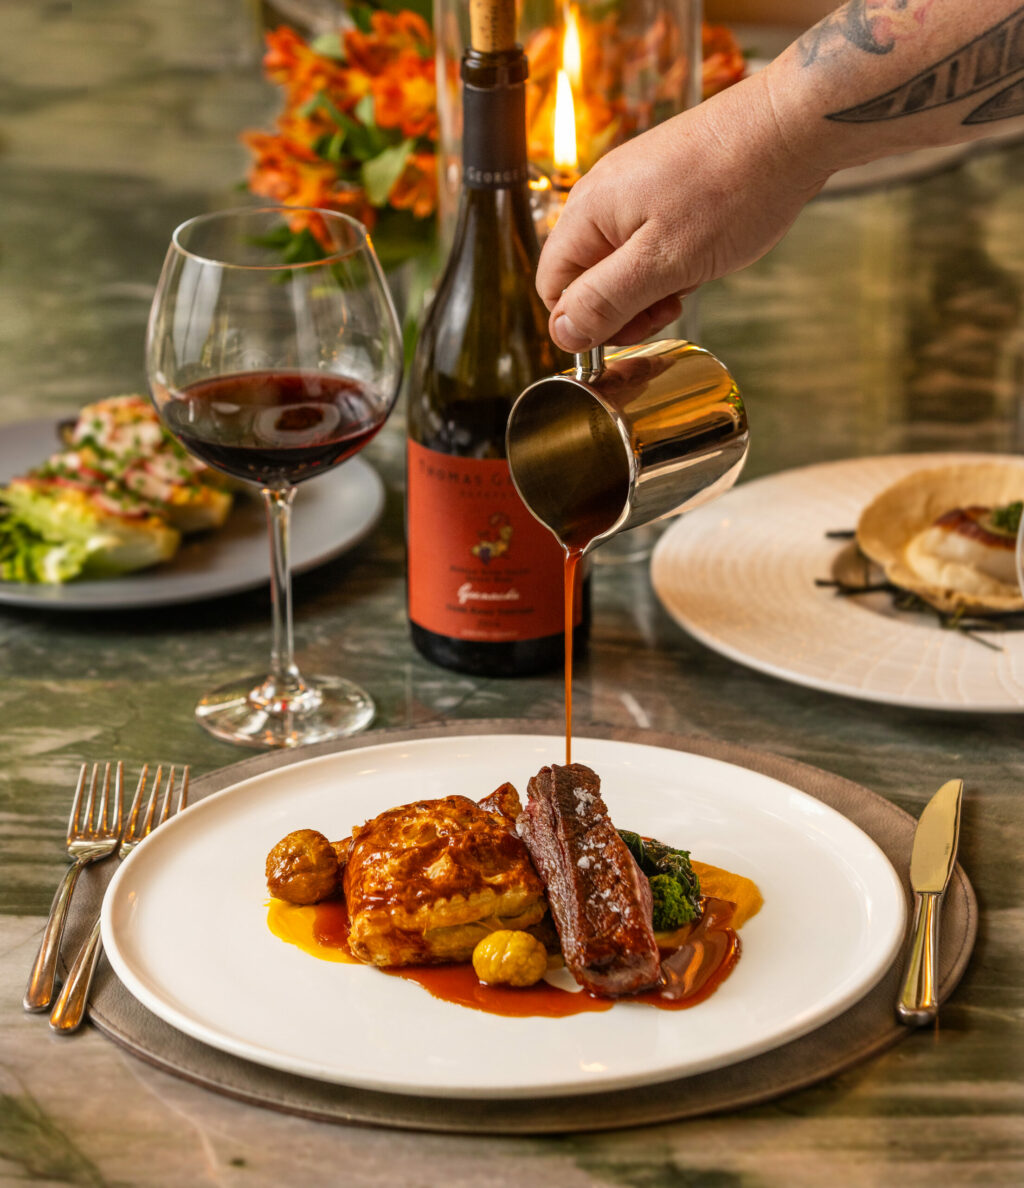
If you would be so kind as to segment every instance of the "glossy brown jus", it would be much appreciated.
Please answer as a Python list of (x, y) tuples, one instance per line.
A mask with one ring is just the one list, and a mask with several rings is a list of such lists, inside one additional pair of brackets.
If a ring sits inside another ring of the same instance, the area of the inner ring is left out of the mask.
[(573, 646), (573, 612), (575, 593), (582, 553), (579, 549), (567, 549), (565, 554), (564, 571), (564, 693), (565, 715), (565, 766), (572, 764), (571, 740), (572, 736), (572, 690), (574, 653)]
[(703, 911), (699, 921), (673, 935), (671, 948), (662, 963), (662, 971), (665, 982), (659, 989), (635, 995), (633, 1000), (648, 1002), (663, 1009), (685, 1009), (707, 999), (726, 978), (738, 959), (740, 951), (740, 939), (733, 925), (735, 906), (729, 901), (707, 897), (703, 903)]
[[(734, 908), (733, 903), (708, 897), (700, 921), (673, 934), (665, 954), (670, 970), (666, 987), (616, 999), (564, 990), (542, 982), (532, 987), (517, 989), (481, 984), (470, 963), (430, 966), (408, 966), (380, 970), (388, 975), (415, 982), (437, 999), (485, 1012), (510, 1017), (565, 1017), (576, 1014), (607, 1011), (617, 1002), (640, 1003), (666, 1010), (686, 1009), (708, 998), (731, 972), (739, 955), (739, 938), (732, 925)], [(316, 944), (349, 952), (348, 945), (349, 920), (344, 900), (334, 899), (315, 905), (313, 931)]]
[(574, 650), (573, 611), (577, 586), (581, 578), (584, 552), (593, 539), (609, 529), (623, 509), (610, 493), (603, 499), (596, 500), (584, 517), (574, 524), (571, 532), (561, 541), (564, 552), (564, 691), (565, 713), (565, 765), (571, 765), (572, 711), (572, 689)]
[(341, 949), (352, 956), (348, 943), (350, 924), (349, 914), (344, 899), (339, 897), (325, 900), (315, 905), (313, 928), (314, 939), (318, 944)]

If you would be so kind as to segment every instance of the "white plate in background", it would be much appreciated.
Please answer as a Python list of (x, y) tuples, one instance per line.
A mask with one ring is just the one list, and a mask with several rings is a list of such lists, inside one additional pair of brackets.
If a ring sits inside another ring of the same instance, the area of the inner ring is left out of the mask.
[(926, 612), (896, 612), (889, 594), (837, 598), (833, 589), (815, 587), (815, 578), (829, 579), (844, 542), (825, 537), (828, 531), (854, 529), (864, 507), (885, 488), (915, 470), (967, 462), (1003, 460), (1024, 467), (1024, 459), (987, 454), (915, 454), (848, 459), (794, 469), (742, 484), (715, 502), (679, 518), (659, 539), (650, 565), (654, 591), (670, 615), (697, 640), (732, 659), (773, 676), (821, 690), (882, 703), (937, 710), (1000, 712), (1024, 710), (1024, 630), (984, 635), (994, 649), (940, 625), (938, 618)]

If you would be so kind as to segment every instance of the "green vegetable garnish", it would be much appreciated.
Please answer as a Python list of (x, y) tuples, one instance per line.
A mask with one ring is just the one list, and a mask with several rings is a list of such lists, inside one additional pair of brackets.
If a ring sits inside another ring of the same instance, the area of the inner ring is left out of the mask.
[(691, 866), (689, 851), (675, 849), (651, 838), (645, 838), (631, 831), (618, 830), (643, 874), (649, 879), (653, 901), (653, 926), (656, 931), (672, 931), (698, 918), (700, 911), (701, 890), (698, 878)]
[(83, 547), (51, 541), (27, 524), (0, 501), (0, 580), (27, 583), (57, 583), (69, 580), (79, 575), (86, 561), (86, 551)]
[(8, 510), (4, 540), (0, 548), (4, 580), (55, 583), (78, 577), (96, 578), (123, 574), (152, 565), (172, 556), (180, 540), (179, 532), (155, 517), (132, 520), (108, 513), (82, 492), (68, 492), (18, 480), (0, 491), (0, 505)]
[(993, 528), (999, 532), (1014, 536), (1018, 533), (1024, 502), (1016, 501), (1001, 507), (993, 508), (990, 513), (990, 521)]
[(660, 874), (649, 878), (653, 903), (652, 922), (656, 931), (672, 931), (692, 921), (695, 915), (693, 904), (680, 884), (672, 875)]

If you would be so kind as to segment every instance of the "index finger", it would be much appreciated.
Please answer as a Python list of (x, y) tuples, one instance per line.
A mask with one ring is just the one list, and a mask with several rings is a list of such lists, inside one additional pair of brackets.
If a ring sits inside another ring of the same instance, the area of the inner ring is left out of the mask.
[(570, 198), (557, 223), (548, 236), (540, 256), (536, 279), (537, 290), (549, 311), (553, 309), (563, 291), (580, 275), (612, 253), (616, 246), (603, 233), (590, 218), (583, 214), (581, 205), (572, 206), (573, 194)]

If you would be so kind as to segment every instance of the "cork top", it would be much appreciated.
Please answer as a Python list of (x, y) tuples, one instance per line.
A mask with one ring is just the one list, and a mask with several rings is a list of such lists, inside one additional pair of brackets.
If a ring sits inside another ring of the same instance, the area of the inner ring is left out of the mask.
[(516, 44), (516, 7), (515, 0), (470, 0), (471, 47), (479, 52), (496, 53), (513, 49)]

